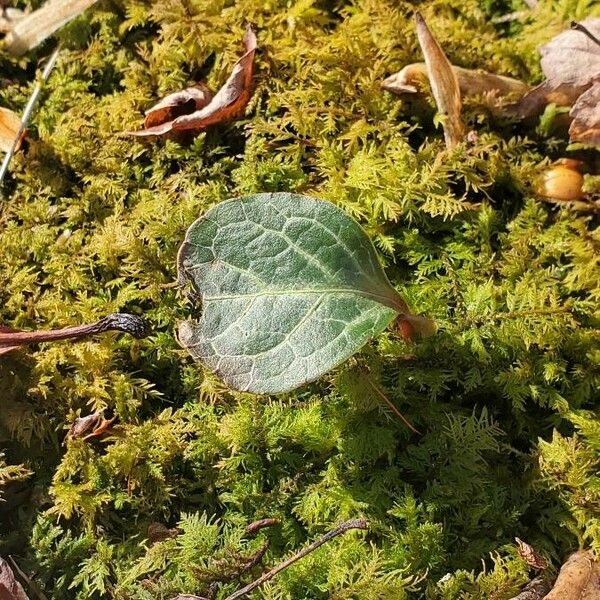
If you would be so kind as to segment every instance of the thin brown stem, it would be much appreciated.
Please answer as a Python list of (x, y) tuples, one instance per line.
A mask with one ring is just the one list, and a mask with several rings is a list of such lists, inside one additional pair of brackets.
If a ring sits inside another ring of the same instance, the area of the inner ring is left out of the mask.
[(582, 32), (585, 35), (600, 47), (600, 39), (599, 39), (583, 25), (575, 21), (571, 21), (570, 26), (571, 29)]
[(145, 337), (149, 334), (149, 328), (147, 322), (143, 319), (133, 315), (121, 313), (116, 313), (107, 316), (92, 324), (68, 327), (54, 330), (38, 331), (0, 331), (0, 354), (3, 349), (12, 348), (35, 343), (68, 339), (77, 339), (112, 330), (129, 333), (138, 339)]
[(280, 523), (280, 519), (276, 518), (264, 518), (251, 523), (246, 527), (245, 532), (248, 535), (255, 535), (259, 531), (264, 528), (270, 527), (276, 525)]
[(412, 425), (389, 399), (381, 387), (367, 375), (366, 378), (368, 382), (377, 395), (402, 421), (410, 430), (419, 435), (421, 435), (419, 431)]
[(260, 586), (294, 563), (311, 553), (321, 546), (338, 536), (352, 529), (360, 529), (364, 530), (368, 529), (368, 522), (364, 519), (352, 519), (341, 524), (299, 552), (270, 570), (254, 581), (225, 598), (225, 600), (236, 600), (244, 596)]

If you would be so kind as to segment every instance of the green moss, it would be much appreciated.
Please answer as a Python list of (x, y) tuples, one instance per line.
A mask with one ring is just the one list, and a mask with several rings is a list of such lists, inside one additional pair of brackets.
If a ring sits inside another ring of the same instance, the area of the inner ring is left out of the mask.
[[(383, 77), (421, 58), (411, 17), (414, 5), (390, 0), (320, 1), (105, 0), (59, 33), (64, 48), (31, 126), (28, 152), (14, 157), (0, 233), (0, 319), (17, 328), (61, 326), (89, 321), (117, 309), (147, 315), (155, 333), (142, 342), (113, 334), (76, 344), (59, 343), (4, 357), (0, 367), (2, 440), (8, 464), (26, 463), (35, 476), (4, 488), (0, 554), (13, 553), (53, 599), (170, 598), (180, 591), (205, 594), (218, 575), (232, 572), (268, 538), (266, 562), (273, 565), (344, 518), (367, 516), (370, 533), (348, 533), (291, 568), (251, 597), (274, 599), (510, 598), (531, 575), (512, 543), (516, 535), (533, 544), (557, 566), (566, 553), (582, 544), (600, 552), (598, 469), (600, 438), (597, 407), (600, 380), (598, 230), (592, 219), (539, 202), (531, 188), (541, 162), (564, 155), (567, 143), (509, 123), (499, 123), (469, 107), (465, 118), (479, 133), (478, 141), (444, 154), (441, 132), (432, 126), (433, 107), (411, 105), (380, 90)], [(281, 398), (259, 398), (231, 392), (180, 350), (173, 336), (174, 325), (190, 308), (173, 286), (176, 253), (188, 225), (211, 206), (227, 197), (261, 191), (300, 191), (331, 200), (361, 221), (376, 243), (390, 278), (416, 309), (437, 319), (439, 334), (414, 346), (386, 333), (348, 363), (316, 383)], [(517, 2), (429, 1), (420, 6), (453, 63), (539, 81), (538, 47), (574, 18), (600, 13), (585, 1), (542, 2), (533, 19), (507, 26), (493, 24), (489, 15), (521, 8)], [(193, 142), (140, 142), (120, 135), (141, 125), (143, 111), (164, 95), (202, 77), (218, 88), (237, 58), (246, 21), (256, 24), (259, 42), (254, 94), (244, 119), (201, 133)], [(1, 104), (21, 111), (30, 92), (37, 59), (48, 54), (49, 44), (18, 61), (0, 53), (1, 68), (9, 80), (0, 92)], [(88, 443), (62, 440), (75, 416), (108, 406), (120, 419), (113, 436)], [(380, 401), (364, 374), (374, 380), (423, 435), (412, 434)], [(180, 535), (150, 544), (147, 531), (153, 521), (180, 528)], [(269, 516), (282, 522), (247, 541), (243, 529), (249, 521)], [(239, 584), (223, 576), (217, 598), (223, 598)], [(597, 177), (586, 177), (586, 188), (598, 191)]]

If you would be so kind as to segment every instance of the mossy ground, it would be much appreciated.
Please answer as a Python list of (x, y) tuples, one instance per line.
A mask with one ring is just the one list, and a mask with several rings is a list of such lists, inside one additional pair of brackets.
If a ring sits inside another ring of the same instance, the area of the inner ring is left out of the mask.
[[(465, 107), (469, 128), (479, 131), (478, 140), (445, 154), (441, 132), (432, 125), (433, 107), (404, 102), (379, 89), (382, 79), (408, 63), (421, 60), (412, 20), (413, 4), (391, 0), (319, 1), (307, 0), (104, 0), (61, 31), (62, 54), (31, 126), (28, 150), (15, 156), (2, 210), (0, 238), (0, 319), (16, 328), (57, 327), (85, 322), (117, 310), (146, 315), (155, 333), (143, 342), (112, 334), (81, 343), (57, 343), (2, 358), (0, 431), (8, 465), (25, 463), (35, 474), (3, 490), (0, 555), (12, 554), (51, 599), (169, 598), (181, 592), (206, 594), (212, 581), (219, 581), (217, 599), (237, 588), (235, 569), (268, 538), (267, 564), (274, 564), (347, 517), (365, 516), (371, 531), (350, 533), (298, 563), (251, 597), (274, 599), (510, 598), (533, 574), (516, 552), (514, 536), (530, 542), (557, 566), (568, 551), (584, 545), (600, 552), (600, 430), (597, 401), (600, 380), (598, 228), (593, 218), (538, 201), (531, 187), (541, 163), (566, 155), (566, 142), (552, 132), (494, 120), (474, 106)], [(375, 241), (388, 275), (417, 311), (437, 319), (439, 334), (414, 346), (385, 333), (344, 366), (300, 391), (277, 398), (232, 393), (188, 357), (174, 340), (174, 324), (190, 310), (174, 286), (176, 253), (187, 226), (209, 207), (228, 197), (263, 191), (298, 191), (331, 200), (360, 220)], [(600, 13), (597, 2), (543, 0), (531, 19), (495, 25), (491, 17), (524, 8), (519, 1), (430, 0), (418, 4), (454, 65), (482, 68), (534, 82), (541, 80), (537, 47), (576, 19)], [(211, 129), (192, 140), (140, 142), (119, 134), (140, 127), (143, 111), (167, 93), (205, 77), (214, 88), (223, 83), (240, 52), (244, 25), (256, 25), (259, 43), (254, 94), (243, 120)], [(1, 105), (20, 111), (29, 96), (38, 60), (51, 52), (48, 43), (18, 61), (1, 53)], [(75, 417), (104, 407), (119, 415), (118, 427), (101, 441), (62, 440)], [(371, 382), (377, 383), (422, 434), (413, 434), (380, 402)], [(260, 517), (279, 517), (281, 524), (245, 541), (244, 525)], [(148, 525), (154, 522), (181, 529), (179, 536), (148, 543)], [(587, 189), (598, 189), (597, 177), (586, 177)]]

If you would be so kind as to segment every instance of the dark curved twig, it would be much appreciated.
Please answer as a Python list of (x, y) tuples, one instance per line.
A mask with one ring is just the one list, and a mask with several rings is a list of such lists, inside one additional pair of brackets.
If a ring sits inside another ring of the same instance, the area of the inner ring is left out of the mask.
[(149, 335), (150, 329), (148, 322), (144, 319), (134, 315), (122, 313), (115, 313), (106, 316), (94, 323), (90, 324), (69, 327), (53, 330), (31, 331), (14, 331), (0, 330), (0, 354), (13, 350), (21, 346), (43, 342), (70, 339), (77, 339), (108, 331), (121, 331), (130, 334), (136, 338), (140, 339)]
[(236, 600), (244, 596), (275, 576), (279, 573), (332, 539), (352, 529), (360, 529), (364, 530), (368, 529), (368, 522), (364, 519), (352, 519), (341, 524), (299, 552), (270, 570), (254, 581), (225, 598), (224, 600)]

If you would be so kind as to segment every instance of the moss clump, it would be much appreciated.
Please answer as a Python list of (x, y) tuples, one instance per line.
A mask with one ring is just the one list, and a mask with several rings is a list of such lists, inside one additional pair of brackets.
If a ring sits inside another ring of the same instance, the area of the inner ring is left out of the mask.
[[(12, 553), (53, 599), (169, 598), (180, 592), (207, 594), (216, 580), (220, 599), (239, 586), (232, 574), (268, 538), (270, 565), (343, 519), (365, 515), (371, 523), (370, 534), (350, 533), (295, 565), (252, 597), (273, 599), (510, 598), (531, 575), (512, 541), (521, 536), (557, 565), (566, 552), (584, 544), (600, 552), (598, 386), (600, 382), (598, 229), (592, 219), (538, 202), (530, 189), (540, 163), (565, 154), (565, 144), (469, 109), (465, 118), (479, 133), (478, 141), (444, 155), (441, 132), (432, 126), (433, 108), (408, 105), (379, 89), (383, 77), (420, 58), (409, 3), (386, 0), (335, 1), (105, 0), (59, 33), (64, 48), (31, 129), (28, 153), (15, 157), (0, 233), (0, 312), (2, 323), (20, 328), (62, 326), (89, 321), (118, 310), (147, 315), (156, 334), (140, 342), (112, 335), (75, 344), (60, 343), (4, 357), (0, 365), (2, 404), (0, 431), (8, 465), (26, 464), (36, 474), (4, 489), (0, 554)], [(298, 191), (329, 199), (362, 221), (376, 243), (391, 280), (416, 309), (437, 319), (439, 335), (413, 346), (384, 334), (346, 365), (316, 383), (279, 399), (232, 393), (190, 360), (173, 339), (173, 324), (187, 313), (186, 303), (173, 288), (176, 252), (188, 225), (202, 212), (226, 197), (261, 191)], [(430, 1), (420, 6), (453, 63), (537, 81), (540, 77), (536, 47), (575, 19), (599, 12), (587, 1), (542, 2), (531, 21), (495, 26), (489, 16), (521, 7), (517, 2)], [(139, 127), (143, 111), (163, 95), (202, 77), (218, 88), (237, 58), (246, 21), (256, 24), (259, 41), (255, 92), (244, 119), (203, 133), (190, 143), (133, 141), (118, 134)], [(2, 104), (19, 111), (26, 102), (37, 60), (48, 53), (47, 45), (19, 61), (0, 55), (5, 82), (0, 93)], [(106, 407), (119, 417), (119, 426), (104, 441), (61, 440), (77, 415)], [(367, 378), (377, 382), (423, 435), (412, 434), (382, 405)], [(243, 530), (250, 520), (277, 516), (282, 523), (247, 541)], [(150, 542), (147, 527), (158, 521), (178, 534)], [(599, 185), (588, 175), (589, 190)]]

